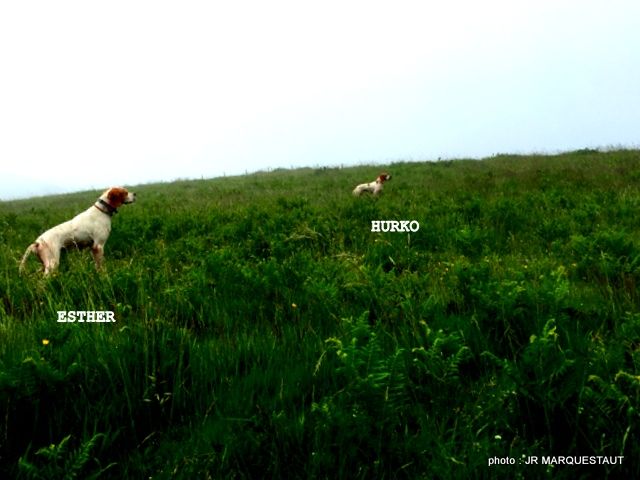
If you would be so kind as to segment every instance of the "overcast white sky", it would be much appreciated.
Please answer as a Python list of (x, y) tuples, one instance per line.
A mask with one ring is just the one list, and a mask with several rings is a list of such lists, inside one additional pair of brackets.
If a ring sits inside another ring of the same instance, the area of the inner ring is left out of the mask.
[(488, 156), (497, 153), (549, 153), (587, 147), (640, 146), (640, 2), (636, 0), (527, 0), (371, 1), (151, 2), (81, 1), (2, 2), (0, 9), (0, 199), (182, 178), (214, 177), (280, 167), (352, 164)]

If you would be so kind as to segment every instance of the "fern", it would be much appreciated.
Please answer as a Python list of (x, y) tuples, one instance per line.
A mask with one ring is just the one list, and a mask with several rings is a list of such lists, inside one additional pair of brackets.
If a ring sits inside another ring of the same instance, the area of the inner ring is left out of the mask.
[(52, 444), (36, 451), (35, 455), (41, 457), (34, 463), (28, 460), (26, 454), (20, 458), (18, 463), (19, 469), (27, 478), (36, 480), (57, 478), (67, 480), (72, 480), (77, 478), (88, 479), (95, 479), (116, 464), (112, 463), (103, 468), (95, 469), (89, 472), (88, 464), (94, 457), (92, 453), (99, 441), (104, 442), (105, 435), (97, 432), (92, 438), (82, 443), (78, 449), (71, 451), (69, 446), (71, 435), (67, 435), (57, 444)]
[(349, 327), (348, 336), (350, 340), (346, 343), (336, 338), (327, 339), (327, 343), (340, 361), (340, 365), (336, 371), (346, 379), (349, 390), (357, 396), (361, 396), (365, 399), (370, 396), (384, 398), (386, 402), (391, 401), (397, 408), (407, 398), (403, 398), (403, 389), (406, 383), (406, 379), (403, 373), (402, 357), (406, 354), (404, 349), (399, 348), (390, 354), (385, 354), (380, 340), (373, 328), (368, 322), (368, 312), (365, 312), (355, 320), (345, 320)]
[[(317, 434), (323, 439), (319, 443), (338, 445), (339, 450), (331, 461), (324, 459), (327, 463), (337, 462), (346, 465), (361, 462), (366, 452), (375, 452), (377, 458), (387, 457), (401, 462), (400, 453), (382, 454), (387, 451), (393, 451), (402, 443), (389, 440), (402, 431), (403, 417), (410, 400), (408, 393), (408, 378), (406, 374), (406, 350), (397, 347), (390, 353), (386, 353), (378, 334), (368, 322), (368, 311), (355, 320), (349, 319), (343, 320), (347, 326), (346, 340), (335, 337), (326, 340), (329, 349), (322, 355), (334, 355), (337, 362), (336, 372), (340, 380), (340, 389), (326, 396), (311, 406), (318, 422)], [(383, 467), (378, 463), (376, 469)], [(377, 475), (372, 469), (371, 475)]]
[[(458, 333), (446, 333), (442, 330), (434, 331), (425, 324), (425, 333), (423, 341), (424, 345), (412, 349), (412, 361), (420, 376), (433, 379), (442, 384), (448, 384), (456, 388), (460, 377), (460, 368), (471, 360), (473, 356), (469, 347), (465, 345)], [(423, 384), (419, 380), (417, 384)]]

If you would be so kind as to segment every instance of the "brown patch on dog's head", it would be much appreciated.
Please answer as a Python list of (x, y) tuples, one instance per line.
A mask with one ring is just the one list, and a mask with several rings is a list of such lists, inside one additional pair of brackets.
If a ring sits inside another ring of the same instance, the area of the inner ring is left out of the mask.
[(383, 183), (391, 179), (391, 175), (385, 172), (383, 172), (378, 176), (377, 180), (379, 183)]
[(110, 205), (115, 208), (119, 207), (125, 203), (131, 203), (127, 201), (129, 196), (129, 192), (125, 188), (119, 187), (113, 187), (108, 190), (107, 195), (107, 200)]

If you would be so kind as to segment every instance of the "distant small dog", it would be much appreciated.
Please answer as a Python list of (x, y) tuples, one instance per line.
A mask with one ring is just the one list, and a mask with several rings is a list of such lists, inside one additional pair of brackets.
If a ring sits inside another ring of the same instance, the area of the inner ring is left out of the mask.
[(75, 246), (79, 248), (91, 246), (93, 256), (97, 269), (101, 267), (104, 255), (104, 246), (109, 236), (111, 228), (111, 218), (122, 204), (134, 203), (136, 197), (135, 193), (129, 192), (125, 189), (120, 187), (112, 187), (103, 193), (99, 198), (90, 208), (71, 219), (48, 230), (42, 234), (27, 248), (20, 265), (20, 271), (24, 270), (24, 265), (31, 252), (36, 254), (44, 267), (44, 274), (47, 275), (57, 268), (60, 260), (60, 255), (63, 248)]
[(384, 182), (391, 179), (391, 175), (385, 172), (384, 172), (379, 175), (375, 181), (368, 183), (361, 184), (355, 187), (352, 194), (358, 196), (365, 192), (369, 192), (375, 195), (379, 194), (382, 191)]

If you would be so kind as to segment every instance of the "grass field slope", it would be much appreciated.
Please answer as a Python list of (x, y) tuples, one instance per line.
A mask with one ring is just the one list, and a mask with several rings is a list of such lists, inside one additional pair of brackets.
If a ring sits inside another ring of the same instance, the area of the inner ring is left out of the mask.
[[(96, 272), (89, 252), (67, 251), (56, 274), (44, 279), (34, 256), (21, 277), (17, 266), (26, 247), (39, 233), (89, 207), (101, 192), (94, 191), (0, 203), (0, 478), (122, 478), (143, 479), (239, 478), (450, 479), (487, 478), (640, 478), (640, 150), (580, 151), (551, 156), (497, 156), (483, 160), (395, 163), (383, 167), (394, 176), (379, 197), (351, 195), (354, 185), (376, 178), (381, 167), (297, 169), (213, 179), (137, 186), (138, 201), (117, 213), (106, 249), (106, 271)], [(112, 311), (115, 323), (59, 323), (57, 311)], [(373, 220), (416, 220), (417, 232), (371, 232)]]

